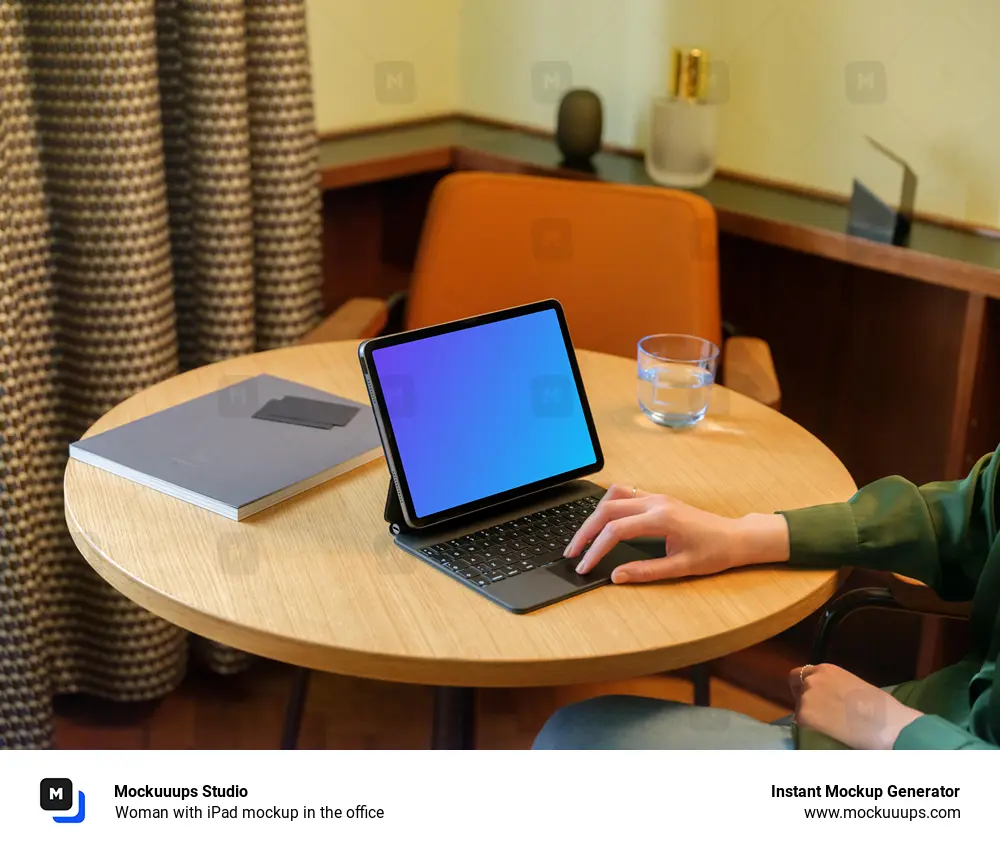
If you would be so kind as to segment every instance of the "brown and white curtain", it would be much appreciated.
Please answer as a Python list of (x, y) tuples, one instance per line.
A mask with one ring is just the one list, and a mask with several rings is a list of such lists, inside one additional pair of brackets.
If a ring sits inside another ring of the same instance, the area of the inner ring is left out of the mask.
[(304, 0), (0, 0), (0, 749), (52, 745), (51, 700), (56, 693), (83, 692), (119, 700), (144, 700), (164, 695), (181, 680), (191, 651), (221, 673), (242, 667), (247, 660), (233, 650), (196, 640), (131, 603), (107, 585), (79, 558), (64, 526), (61, 484), (69, 444), (112, 405), (184, 368), (293, 343), (317, 323), (320, 307), (320, 201)]

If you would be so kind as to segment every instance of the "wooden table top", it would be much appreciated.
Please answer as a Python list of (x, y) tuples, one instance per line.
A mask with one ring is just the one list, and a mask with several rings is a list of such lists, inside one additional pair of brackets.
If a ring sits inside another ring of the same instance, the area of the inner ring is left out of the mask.
[[(687, 666), (737, 651), (790, 627), (828, 600), (838, 585), (836, 572), (767, 567), (657, 585), (604, 587), (527, 615), (514, 615), (396, 547), (382, 517), (389, 473), (380, 459), (239, 523), (70, 459), (64, 480), (66, 519), (77, 546), (98, 574), (136, 603), (183, 628), (252, 653), (311, 668), (376, 679), (451, 686), (533, 686), (619, 679)], [(784, 415), (718, 386), (707, 418), (695, 429), (679, 433), (649, 423), (636, 406), (634, 361), (581, 350), (578, 357), (606, 459), (605, 469), (593, 479), (604, 486), (619, 482), (672, 495), (699, 507), (734, 516), (846, 499), (856, 491), (854, 481), (832, 452)], [(187, 372), (139, 393), (110, 411), (87, 432), (89, 436), (264, 371), (364, 402), (368, 399), (356, 356), (357, 342), (338, 342), (259, 353)]]

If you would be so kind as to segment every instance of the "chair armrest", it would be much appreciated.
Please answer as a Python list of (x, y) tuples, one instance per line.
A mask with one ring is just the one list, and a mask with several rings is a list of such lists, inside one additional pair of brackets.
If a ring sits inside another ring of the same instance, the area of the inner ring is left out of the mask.
[(943, 600), (929, 587), (915, 580), (894, 573), (886, 575), (888, 587), (863, 587), (850, 590), (829, 602), (823, 609), (808, 662), (817, 666), (826, 660), (828, 649), (837, 628), (847, 617), (860, 610), (877, 608), (963, 620), (967, 620), (971, 612), (971, 603), (950, 603)]
[(732, 336), (725, 341), (722, 356), (722, 382), (726, 387), (756, 400), (776, 410), (780, 408), (781, 393), (769, 346), (763, 339), (741, 336)]
[(897, 574), (888, 574), (888, 588), (901, 607), (914, 612), (960, 619), (966, 619), (971, 615), (972, 602), (948, 602), (941, 599), (934, 590), (919, 581)]
[(327, 317), (316, 327), (301, 338), (299, 344), (303, 345), (343, 340), (368, 339), (376, 336), (384, 327), (388, 318), (387, 304), (384, 300), (373, 298), (352, 298)]

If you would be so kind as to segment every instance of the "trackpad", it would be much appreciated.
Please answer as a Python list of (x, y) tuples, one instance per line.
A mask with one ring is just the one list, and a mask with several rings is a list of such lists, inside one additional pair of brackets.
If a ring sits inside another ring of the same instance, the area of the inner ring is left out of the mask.
[(544, 570), (552, 573), (577, 587), (583, 587), (610, 580), (611, 575), (615, 568), (626, 563), (649, 558), (648, 555), (624, 543), (620, 543), (615, 546), (601, 561), (595, 568), (585, 575), (579, 575), (575, 571), (580, 558), (563, 559), (556, 563), (545, 567)]

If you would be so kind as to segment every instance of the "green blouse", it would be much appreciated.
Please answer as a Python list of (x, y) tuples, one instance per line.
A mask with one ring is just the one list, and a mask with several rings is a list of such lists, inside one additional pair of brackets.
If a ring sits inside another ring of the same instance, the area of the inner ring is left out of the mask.
[[(1000, 745), (1000, 684), (994, 687), (997, 657), (1000, 652), (1000, 535), (998, 531), (1000, 492), (996, 485), (1000, 463), (1000, 448), (980, 460), (965, 480), (917, 486), (897, 476), (882, 479), (862, 488), (847, 502), (783, 512), (790, 528), (790, 564), (803, 567), (838, 567), (846, 565), (893, 572), (924, 582), (947, 601), (973, 601), (971, 623), (974, 649), (965, 660), (918, 681), (901, 684), (892, 693), (902, 702), (925, 714), (902, 730), (894, 749), (997, 749)], [(799, 744), (804, 749), (828, 747), (820, 735), (803, 729)]]

